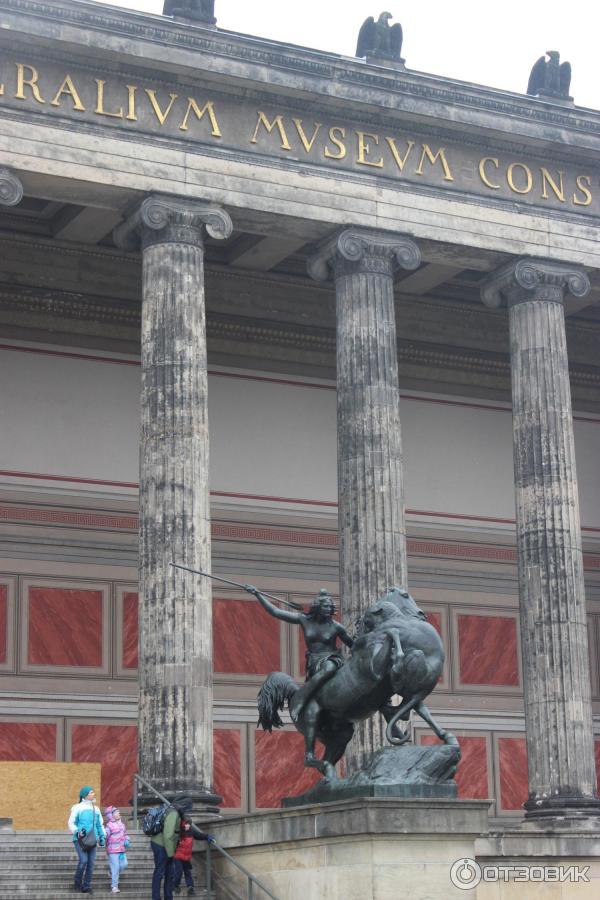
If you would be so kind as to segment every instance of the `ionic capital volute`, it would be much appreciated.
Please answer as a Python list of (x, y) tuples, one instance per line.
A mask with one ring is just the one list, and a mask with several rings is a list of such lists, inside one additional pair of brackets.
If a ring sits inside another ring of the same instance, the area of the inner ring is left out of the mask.
[(587, 296), (590, 290), (590, 280), (584, 269), (574, 264), (526, 258), (505, 265), (488, 277), (480, 287), (482, 302), (490, 308), (498, 308), (503, 305), (511, 306), (532, 300), (556, 302), (563, 302), (567, 295), (578, 300), (577, 308), (582, 308), (581, 300)]
[(134, 250), (140, 246), (145, 247), (155, 243), (187, 243), (199, 245), (203, 243), (204, 229), (214, 239), (226, 239), (232, 234), (233, 226), (230, 216), (222, 207), (214, 204), (163, 195), (151, 195), (144, 200), (113, 233), (114, 241), (121, 249)]
[(9, 206), (15, 206), (19, 204), (23, 196), (24, 192), (23, 186), (17, 175), (8, 168), (0, 167), (0, 205)]
[(391, 274), (397, 268), (412, 270), (418, 268), (421, 262), (421, 253), (416, 243), (409, 237), (389, 232), (365, 229), (348, 228), (325, 240), (308, 260), (308, 271), (310, 276), (317, 281), (327, 281), (333, 276), (355, 272), (370, 271), (382, 274)]

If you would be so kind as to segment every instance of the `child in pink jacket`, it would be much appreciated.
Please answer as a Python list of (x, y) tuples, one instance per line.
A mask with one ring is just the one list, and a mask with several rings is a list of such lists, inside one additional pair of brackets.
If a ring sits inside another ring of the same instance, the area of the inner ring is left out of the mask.
[(127, 865), (125, 850), (130, 844), (125, 825), (122, 821), (119, 809), (113, 806), (109, 806), (105, 810), (106, 847), (108, 856), (108, 862), (111, 875), (111, 893), (119, 893), (119, 877), (121, 872)]

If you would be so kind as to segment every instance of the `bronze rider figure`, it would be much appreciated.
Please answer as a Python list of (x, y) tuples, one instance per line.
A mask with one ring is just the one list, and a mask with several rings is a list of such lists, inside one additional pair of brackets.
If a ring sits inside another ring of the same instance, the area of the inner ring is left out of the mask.
[(348, 647), (353, 647), (353, 641), (342, 624), (333, 619), (336, 608), (332, 597), (326, 589), (321, 589), (307, 612), (293, 612), (279, 608), (271, 602), (256, 588), (250, 585), (245, 585), (245, 589), (256, 597), (260, 604), (269, 614), (282, 621), (298, 625), (302, 628), (306, 649), (306, 682), (311, 684), (304, 696), (304, 702), (308, 701), (325, 682), (343, 665), (343, 657), (338, 644), (338, 638)]

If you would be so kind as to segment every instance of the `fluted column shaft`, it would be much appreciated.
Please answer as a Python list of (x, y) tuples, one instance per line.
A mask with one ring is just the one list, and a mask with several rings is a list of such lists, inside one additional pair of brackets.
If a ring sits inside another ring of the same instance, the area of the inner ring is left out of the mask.
[(588, 647), (579, 506), (563, 300), (566, 290), (581, 297), (590, 289), (587, 277), (580, 269), (524, 260), (507, 271), (502, 290), (509, 308), (513, 411), (513, 434), (521, 631), (529, 776), (529, 798), (525, 806), (527, 816), (533, 818), (562, 814), (581, 815), (600, 812), (600, 804), (596, 797)]
[[(406, 545), (399, 390), (393, 280), (397, 267), (416, 268), (421, 260), (416, 244), (403, 236), (351, 229), (343, 232), (327, 244), (311, 262), (310, 271), (316, 278), (333, 274), (336, 291), (337, 353), (338, 492), (340, 549), (340, 587), (344, 618), (350, 628), (372, 603), (392, 586), (405, 586), (407, 582)], [(372, 717), (356, 727), (355, 737), (346, 754), (348, 768), (357, 768), (384, 741), (381, 717)]]
[(142, 776), (162, 791), (186, 790), (211, 803), (213, 772), (212, 743), (212, 616), (210, 580), (171, 567), (172, 561), (210, 573), (211, 557), (209, 499), (209, 443), (207, 409), (207, 370), (202, 229), (206, 226), (216, 236), (226, 236), (232, 228), (228, 216), (218, 208), (170, 198), (151, 197), (143, 203), (135, 225), (143, 248), (142, 365), (140, 469), (140, 540), (139, 769)]

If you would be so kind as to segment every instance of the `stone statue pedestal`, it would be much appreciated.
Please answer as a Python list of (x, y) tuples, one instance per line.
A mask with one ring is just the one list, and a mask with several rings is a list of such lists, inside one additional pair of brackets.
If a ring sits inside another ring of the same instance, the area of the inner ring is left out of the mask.
[(406, 71), (405, 58), (390, 58), (379, 55), (368, 54), (366, 54), (366, 64), (379, 66), (399, 71)]
[(386, 746), (373, 753), (367, 765), (349, 777), (336, 782), (320, 782), (303, 795), (283, 798), (282, 805), (285, 809), (310, 804), (362, 797), (387, 797), (430, 800), (436, 799), (457, 799), (457, 786), (452, 777), (460, 759), (460, 751), (457, 745), (445, 745), (423, 746), (404, 745), (395, 747)]
[[(220, 821), (210, 828), (216, 840), (240, 863), (261, 880), (275, 896), (289, 900), (333, 900), (363, 900), (375, 897), (379, 900), (398, 900), (398, 897), (464, 899), (465, 892), (453, 886), (450, 876), (451, 866), (461, 858), (474, 859), (476, 838), (487, 830), (489, 801), (423, 800), (378, 797), (352, 799), (242, 816)], [(245, 887), (234, 867), (215, 852), (212, 857), (219, 876), (232, 889), (242, 895)]]

